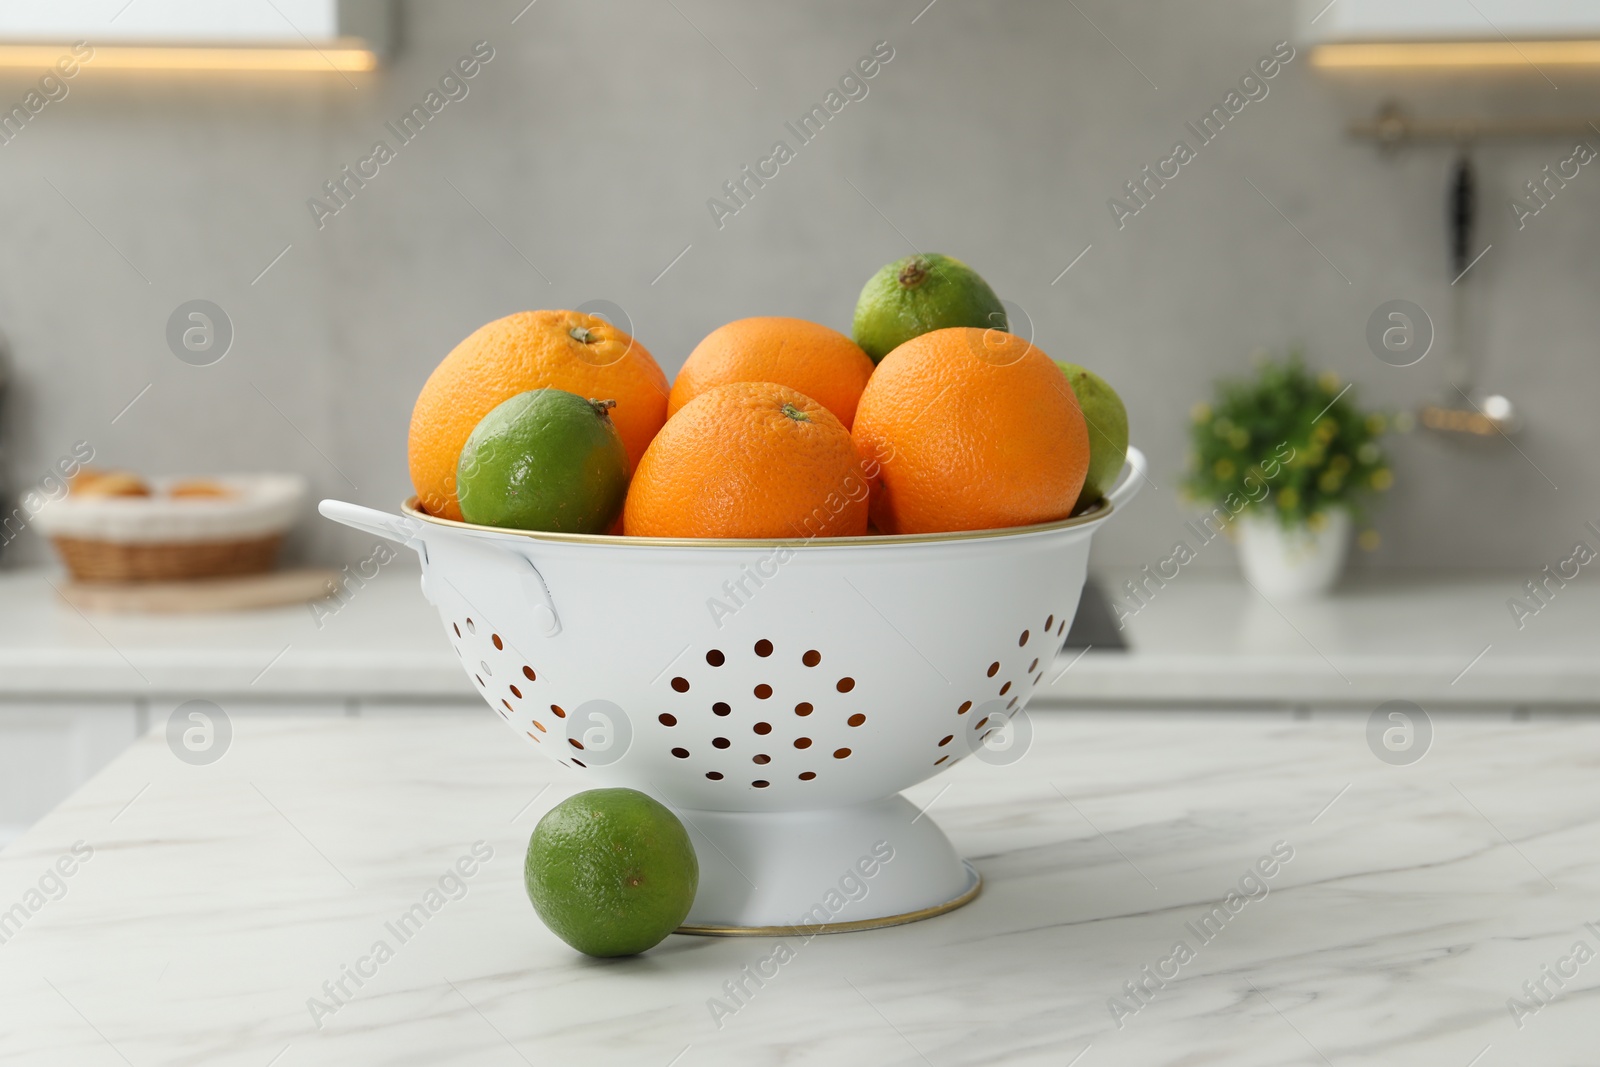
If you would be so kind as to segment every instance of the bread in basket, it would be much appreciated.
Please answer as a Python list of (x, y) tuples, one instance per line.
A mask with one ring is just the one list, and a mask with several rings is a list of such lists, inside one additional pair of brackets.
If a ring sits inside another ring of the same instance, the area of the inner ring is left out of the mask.
[(89, 483), (44, 506), (35, 520), (40, 531), (49, 538), (75, 580), (89, 582), (174, 580), (255, 574), (272, 570), (282, 541), (298, 514), (307, 489), (304, 478), (290, 474), (217, 475), (203, 479), (173, 477), (150, 480), (147, 492), (92, 492)]

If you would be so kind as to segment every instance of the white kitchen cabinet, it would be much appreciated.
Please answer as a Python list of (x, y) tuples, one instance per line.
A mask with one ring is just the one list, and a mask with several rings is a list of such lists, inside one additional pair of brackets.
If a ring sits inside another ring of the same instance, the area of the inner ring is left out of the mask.
[(357, 713), (364, 717), (392, 717), (422, 715), (493, 713), (475, 693), (461, 699), (451, 700), (428, 698), (413, 700), (389, 697), (364, 698), (357, 701)]
[(189, 701), (199, 701), (217, 706), (229, 717), (265, 715), (292, 715), (304, 717), (337, 717), (354, 714), (355, 700), (343, 697), (280, 697), (246, 698), (224, 695), (210, 696), (201, 692), (188, 695), (172, 695), (155, 698), (146, 702), (149, 712), (149, 729), (165, 731), (172, 714)]
[(0, 846), (54, 807), (123, 750), (139, 735), (140, 710), (136, 700), (67, 700), (37, 699), (0, 701)]

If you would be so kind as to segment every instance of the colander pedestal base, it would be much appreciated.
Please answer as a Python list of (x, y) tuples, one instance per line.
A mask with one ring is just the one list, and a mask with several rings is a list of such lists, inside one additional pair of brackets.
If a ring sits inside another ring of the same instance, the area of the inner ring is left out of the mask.
[(802, 932), (841, 932), (913, 921), (956, 908), (976, 896), (981, 882), (976, 872), (962, 861), (935, 822), (899, 795), (849, 807), (803, 812), (736, 812), (679, 810), (696, 848), (700, 866), (700, 891), (680, 932), (718, 934)]

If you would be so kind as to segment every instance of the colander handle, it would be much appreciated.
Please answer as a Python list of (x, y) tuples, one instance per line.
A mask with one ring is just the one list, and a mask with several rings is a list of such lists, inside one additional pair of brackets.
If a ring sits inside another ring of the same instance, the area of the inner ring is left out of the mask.
[(412, 549), (425, 557), (425, 543), (421, 535), (423, 525), (410, 518), (334, 499), (323, 499), (317, 509), (326, 518), (401, 544)]
[(1120, 509), (1136, 495), (1146, 480), (1148, 462), (1141, 450), (1130, 445), (1126, 452), (1124, 473), (1118, 484), (1107, 496), (1114, 509)]

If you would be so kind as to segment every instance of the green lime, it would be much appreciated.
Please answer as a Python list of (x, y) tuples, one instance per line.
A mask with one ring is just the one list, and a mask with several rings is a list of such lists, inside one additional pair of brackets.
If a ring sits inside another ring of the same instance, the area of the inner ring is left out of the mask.
[(608, 530), (622, 510), (628, 486), (628, 460), (624, 444), (607, 411), (615, 402), (587, 400), (562, 390), (549, 388), (527, 391), (502, 402), (479, 421), (462, 450), (457, 468), (457, 490), (463, 517), (470, 523), (533, 530), (600, 534)]
[(693, 845), (681, 822), (669, 809), (643, 793), (622, 787), (581, 792), (551, 809), (539, 822), (530, 839), (525, 864), (525, 887), (537, 913), (551, 931), (580, 952), (599, 958), (635, 954), (655, 946), (684, 921), (694, 900), (700, 871)]
[(981, 276), (959, 260), (938, 253), (917, 254), (886, 265), (867, 281), (858, 299), (853, 322), (854, 341), (877, 363), (903, 342), (935, 330), (952, 327), (1008, 330), (1007, 314), (999, 298)]
[(1078, 365), (1058, 360), (1057, 364), (1066, 376), (1076, 395), (1087, 426), (1090, 445), (1090, 458), (1087, 477), (1074, 510), (1079, 511), (1102, 500), (1113, 486), (1124, 465), (1129, 439), (1129, 425), (1126, 409), (1120, 397), (1100, 376)]

